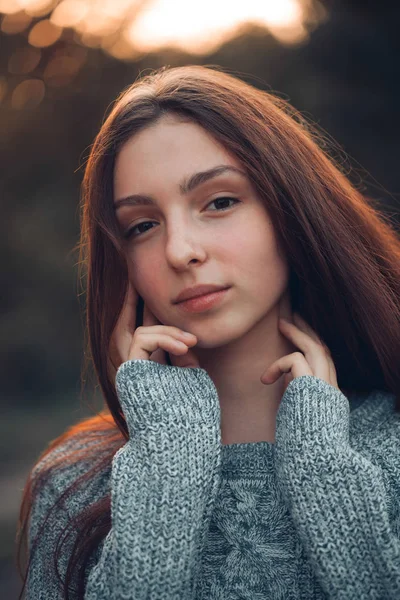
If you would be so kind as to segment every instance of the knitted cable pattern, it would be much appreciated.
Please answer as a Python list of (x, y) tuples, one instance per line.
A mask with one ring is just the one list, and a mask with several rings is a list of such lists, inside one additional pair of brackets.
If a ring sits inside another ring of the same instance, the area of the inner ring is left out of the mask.
[[(29, 574), (27, 593), (28, 600), (62, 600), (62, 595), (47, 566), (53, 559), (56, 536), (68, 517), (80, 512), (85, 505), (111, 491), (112, 529), (99, 547), (96, 559), (90, 564), (84, 600), (393, 600), (400, 600), (400, 416), (394, 412), (394, 396), (378, 390), (348, 399), (340, 390), (313, 376), (296, 377), (287, 387), (278, 411), (275, 443), (263, 442), (221, 445), (218, 392), (206, 371), (200, 368), (179, 368), (140, 359), (123, 363), (117, 372), (116, 387), (131, 439), (114, 455), (111, 467), (77, 496), (63, 503), (47, 523)], [(34, 500), (29, 537), (34, 537), (48, 509), (84, 466), (58, 471)], [(59, 567), (63, 574), (69, 557), (62, 556)]]

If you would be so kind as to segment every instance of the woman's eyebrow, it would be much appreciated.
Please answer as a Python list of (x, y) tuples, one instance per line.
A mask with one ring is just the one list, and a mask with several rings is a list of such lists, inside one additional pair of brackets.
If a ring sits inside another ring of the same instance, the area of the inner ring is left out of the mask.
[[(186, 195), (200, 185), (227, 172), (233, 172), (247, 178), (247, 174), (242, 170), (232, 165), (219, 165), (208, 170), (195, 173), (188, 178), (186, 178), (179, 184), (179, 188), (182, 195)], [(141, 194), (135, 194), (119, 199), (114, 202), (114, 210), (117, 211), (121, 206), (150, 205), (156, 205), (155, 199), (150, 196)]]

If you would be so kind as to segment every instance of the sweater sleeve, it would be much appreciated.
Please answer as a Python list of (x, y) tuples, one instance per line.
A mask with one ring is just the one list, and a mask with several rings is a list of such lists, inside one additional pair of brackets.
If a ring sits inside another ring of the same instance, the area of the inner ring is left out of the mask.
[(111, 474), (111, 529), (105, 541), (98, 561), (89, 574), (85, 592), (85, 600), (120, 600), (124, 599), (181, 600), (194, 598), (202, 551), (206, 538), (213, 505), (219, 486), (220, 448), (220, 410), (217, 391), (206, 371), (200, 368), (186, 368), (170, 366), (144, 360), (130, 360), (120, 365), (116, 377), (116, 389), (129, 431), (129, 441), (114, 455)]
[[(329, 600), (396, 600), (400, 598), (400, 542), (398, 534), (398, 524), (400, 516), (400, 419), (395, 414), (387, 427), (387, 436), (383, 436), (384, 448), (380, 448), (381, 455), (386, 457), (384, 462), (370, 460), (363, 454), (354, 450), (349, 444), (349, 402), (342, 392), (321, 379), (309, 375), (296, 378), (287, 386), (277, 414), (275, 445), (275, 458), (278, 483), (294, 523), (317, 577)], [(366, 439), (371, 445), (371, 427)]]

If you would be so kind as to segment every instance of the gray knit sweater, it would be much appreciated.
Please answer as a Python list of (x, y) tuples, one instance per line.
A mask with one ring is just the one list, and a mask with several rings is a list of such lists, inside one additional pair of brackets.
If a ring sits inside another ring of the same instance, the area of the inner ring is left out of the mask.
[[(338, 600), (400, 600), (400, 416), (394, 412), (395, 395), (376, 390), (347, 398), (341, 391), (315, 376), (302, 376), (292, 380), (285, 391), (277, 415), (275, 443), (263, 442), (221, 445), (219, 400), (214, 383), (204, 369), (175, 367), (144, 360), (131, 360), (121, 364), (116, 377), (117, 393), (129, 428), (130, 440), (115, 454), (110, 469), (61, 506), (47, 523), (32, 561), (27, 590), (28, 600), (56, 600), (64, 598), (49, 567), (54, 556), (56, 539), (66, 520), (110, 491), (112, 527), (88, 568), (84, 600)], [(34, 501), (30, 529), (30, 540), (34, 537), (50, 505), (84, 468), (59, 468)], [(36, 466), (35, 474), (64, 450), (61, 445)], [(69, 558), (61, 556), (59, 564), (62, 574)]]

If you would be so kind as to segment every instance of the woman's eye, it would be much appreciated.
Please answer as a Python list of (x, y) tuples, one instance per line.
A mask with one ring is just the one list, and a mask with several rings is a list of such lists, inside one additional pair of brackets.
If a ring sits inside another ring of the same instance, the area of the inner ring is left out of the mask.
[[(233, 202), (237, 203), (241, 202), (238, 199), (230, 197), (222, 197), (214, 199), (212, 202), (210, 202), (208, 206), (211, 204), (215, 203), (219, 203), (225, 201), (235, 201)], [(228, 206), (224, 206), (226, 207), (222, 207), (221, 210), (225, 210), (232, 207)]]
[[(136, 229), (141, 227), (150, 225), (155, 222), (152, 221), (146, 221), (138, 224), (129, 229), (128, 231), (123, 234), (124, 239), (128, 239), (132, 237), (138, 238), (144, 233), (150, 229), (147, 227), (144, 228), (144, 231), (139, 231), (139, 233), (135, 234), (134, 233)], [(221, 203), (223, 204), (227, 202), (232, 201), (235, 203), (239, 203), (241, 201), (232, 197), (222, 197), (212, 200), (207, 206), (217, 203), (219, 207), (219, 209), (210, 212), (221, 212), (232, 207), (230, 205), (221, 207)]]
[(147, 225), (153, 223), (152, 221), (145, 221), (147, 222), (142, 222), (138, 224), (126, 231), (123, 235), (124, 239), (128, 239), (131, 237), (137, 237), (141, 235), (147, 231), (149, 229), (146, 229), (138, 234), (133, 236), (133, 232), (138, 228), (144, 225)]

